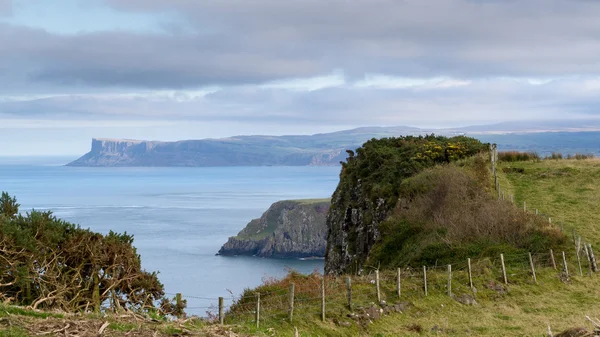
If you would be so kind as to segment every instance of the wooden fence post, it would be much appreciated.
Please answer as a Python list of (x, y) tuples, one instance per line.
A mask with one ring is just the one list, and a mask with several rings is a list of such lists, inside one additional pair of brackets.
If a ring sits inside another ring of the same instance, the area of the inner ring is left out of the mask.
[(593, 253), (592, 245), (590, 244), (588, 244), (588, 248), (590, 255), (590, 259), (592, 263), (592, 270), (593, 272), (597, 272), (598, 270), (597, 264), (595, 258), (594, 251)]
[(523, 201), (523, 211), (526, 212), (527, 210), (526, 201)]
[(427, 283), (427, 273), (426, 266), (423, 266), (423, 272), (424, 286), (424, 290), (425, 296), (428, 296)]
[(566, 252), (562, 251), (563, 265), (564, 271), (566, 275), (567, 279), (569, 276), (568, 266), (567, 263), (565, 253)]
[(224, 325), (224, 299), (223, 297), (219, 297), (218, 300), (218, 307), (219, 312), (218, 313), (219, 317), (219, 321), (220, 325)]
[(256, 328), (259, 328), (260, 324), (260, 293), (256, 293), (256, 299), (257, 299), (255, 311), (255, 318)]
[(557, 270), (557, 267), (553, 252), (552, 248), (551, 250), (550, 248), (550, 256), (552, 265), (555, 270)]
[(447, 283), (448, 296), (452, 297), (452, 271), (451, 266), (452, 265), (448, 264), (448, 285)]
[[(176, 305), (178, 309), (177, 312), (179, 312), (179, 308), (183, 308), (182, 299), (182, 294), (180, 293), (176, 293)], [(179, 318), (179, 313), (178, 316)]]
[(397, 268), (397, 274), (396, 287), (398, 298), (402, 297), (401, 296), (401, 269), (399, 268)]
[(376, 285), (377, 299), (377, 303), (380, 304), (381, 302), (380, 284), (379, 271), (380, 270), (376, 270), (375, 272), (376, 280)]
[(321, 317), (322, 321), (325, 321), (325, 276), (323, 276), (321, 284)]
[(532, 257), (532, 255), (529, 251), (528, 256), (529, 254), (529, 260), (531, 269), (534, 282), (537, 284), (537, 280), (536, 276), (535, 269)]
[(468, 271), (469, 285), (472, 291), (474, 290), (472, 278), (472, 273), (471, 260), (469, 257), (467, 261), (468, 263)]
[(295, 284), (294, 283), (290, 283), (289, 290), (289, 318), (290, 324), (293, 320), (294, 308), (295, 288)]
[(588, 247), (586, 243), (583, 244), (584, 250), (584, 251), (588, 265), (589, 274), (591, 277), (592, 273), (592, 265), (589, 252)]
[(583, 276), (583, 274), (581, 262), (580, 256), (581, 246), (581, 237), (579, 236), (576, 242), (576, 256), (579, 270), (580, 276)]
[(352, 312), (352, 292), (351, 279), (349, 276), (347, 277), (346, 278), (347, 295), (348, 307), (350, 312)]
[(536, 208), (535, 213), (536, 216), (539, 215), (539, 210), (537, 209)]
[(507, 284), (508, 284), (507, 276), (506, 271), (505, 265), (504, 258), (503, 254), (500, 254), (501, 260), (502, 270), (504, 283)]

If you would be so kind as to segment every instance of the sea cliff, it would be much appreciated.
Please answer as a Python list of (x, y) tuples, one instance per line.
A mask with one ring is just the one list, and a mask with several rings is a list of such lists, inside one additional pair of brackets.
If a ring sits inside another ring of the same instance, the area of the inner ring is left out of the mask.
[(325, 223), (326, 216), (331, 202), (327, 199), (291, 200), (275, 202), (260, 218), (251, 220), (238, 235), (230, 238), (219, 251), (218, 255), (246, 255), (277, 258), (294, 258), (323, 257), (325, 252), (327, 229)]

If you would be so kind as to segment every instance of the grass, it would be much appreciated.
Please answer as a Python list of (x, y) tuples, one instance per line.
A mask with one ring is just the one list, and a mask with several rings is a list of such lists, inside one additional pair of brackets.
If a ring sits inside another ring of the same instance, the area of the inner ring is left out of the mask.
[(570, 237), (575, 230), (576, 235), (581, 235), (583, 240), (593, 243), (600, 243), (600, 213), (597, 208), (600, 203), (600, 159), (570, 160), (562, 160), (545, 160), (538, 162), (516, 162), (499, 164), (499, 177), (502, 188), (509, 194), (513, 194), (517, 205), (522, 205), (525, 200), (528, 210), (534, 211), (535, 209), (551, 218), (553, 223), (560, 224)]
[[(395, 274), (388, 272), (381, 274), (382, 297), (390, 303), (406, 301), (412, 304), (404, 313), (392, 313), (379, 319), (361, 324), (347, 318), (346, 293), (341, 279), (329, 279), (327, 287), (327, 319), (323, 323), (320, 319), (320, 298), (296, 303), (293, 325), (287, 321), (286, 301), (276, 296), (264, 298), (261, 304), (261, 327), (257, 329), (253, 321), (253, 312), (237, 316), (229, 322), (241, 325), (240, 330), (245, 333), (268, 337), (275, 330), (278, 336), (294, 336), (294, 328), (298, 329), (300, 336), (440, 336), (543, 336), (549, 324), (555, 333), (576, 326), (586, 326), (585, 315), (597, 317), (600, 313), (596, 303), (600, 300), (600, 276), (573, 276), (566, 284), (559, 279), (555, 270), (549, 267), (537, 268), (538, 286), (534, 283), (529, 273), (518, 264), (513, 264), (508, 273), (509, 283), (506, 295), (486, 287), (491, 281), (502, 284), (498, 269), (487, 270), (491, 267), (484, 263), (474, 267), (477, 305), (463, 305), (446, 295), (447, 274), (443, 271), (444, 267), (428, 272), (429, 295), (425, 297), (422, 290), (422, 277), (418, 272), (403, 279), (403, 296), (398, 300), (395, 291)], [(370, 282), (374, 276), (353, 278), (354, 307), (366, 307), (376, 301), (375, 286)], [(465, 270), (461, 268), (453, 274), (453, 291), (454, 295), (471, 294)], [(342, 327), (335, 322), (350, 322), (350, 327)], [(296, 286), (301, 285), (301, 281), (296, 279)]]
[(0, 317), (6, 317), (12, 315), (26, 316), (31, 317), (45, 319), (49, 317), (56, 318), (64, 318), (64, 314), (58, 314), (39, 311), (29, 310), (21, 307), (11, 306), (7, 306), (0, 303)]
[(67, 315), (43, 312), (22, 307), (0, 304), (0, 337), (22, 337), (35, 336), (41, 333), (47, 335), (49, 331), (55, 331), (67, 325), (70, 326), (70, 333), (74, 331), (81, 333), (85, 331), (84, 335), (96, 335), (99, 329), (105, 322), (109, 324), (103, 335), (112, 336), (155, 336), (160, 337), (185, 335), (194, 336), (207, 336), (206, 331), (207, 326), (206, 322), (196, 319), (190, 319), (182, 322), (165, 320), (160, 322), (147, 323), (127, 315), (101, 315), (92, 313), (77, 315)]

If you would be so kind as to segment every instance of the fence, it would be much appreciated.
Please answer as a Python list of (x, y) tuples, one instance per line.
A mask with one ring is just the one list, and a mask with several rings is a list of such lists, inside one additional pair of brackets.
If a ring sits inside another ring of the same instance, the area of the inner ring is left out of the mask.
[(317, 319), (326, 320), (329, 316), (340, 317), (374, 306), (378, 308), (397, 305), (403, 306), (402, 302), (433, 296), (447, 296), (459, 300), (477, 299), (475, 294), (487, 291), (493, 294), (503, 294), (513, 285), (543, 286), (549, 282), (558, 279), (566, 283), (573, 277), (591, 277), (597, 270), (595, 258), (591, 247), (587, 246), (588, 250), (585, 255), (578, 255), (576, 251), (568, 252), (549, 252), (534, 254), (500, 255), (494, 258), (468, 259), (447, 265), (424, 266), (417, 268), (408, 267), (385, 271), (373, 270), (366, 275), (356, 276), (324, 276), (316, 274), (301, 277), (297, 280), (292, 279), (270, 287), (270, 291), (266, 291), (225, 298), (215, 298), (214, 305), (205, 307), (210, 318), (217, 320), (222, 324), (229, 323), (256, 325), (290, 323), (299, 319)]

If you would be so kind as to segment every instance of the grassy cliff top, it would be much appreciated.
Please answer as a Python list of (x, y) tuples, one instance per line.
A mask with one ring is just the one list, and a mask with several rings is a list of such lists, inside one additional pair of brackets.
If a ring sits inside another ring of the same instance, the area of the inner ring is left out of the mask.
[[(321, 211), (325, 211), (324, 207), (328, 206), (330, 202), (330, 199), (299, 199), (297, 200), (284, 200), (273, 203), (269, 208), (269, 209), (262, 214), (261, 218), (251, 220), (238, 234), (236, 238), (248, 240), (261, 240), (267, 237), (277, 230), (280, 224), (279, 221), (281, 214), (284, 209), (293, 210), (299, 207), (306, 211), (316, 215), (320, 211), (316, 210), (321, 207)], [(291, 222), (294, 222), (294, 212), (289, 213), (292, 217)]]

